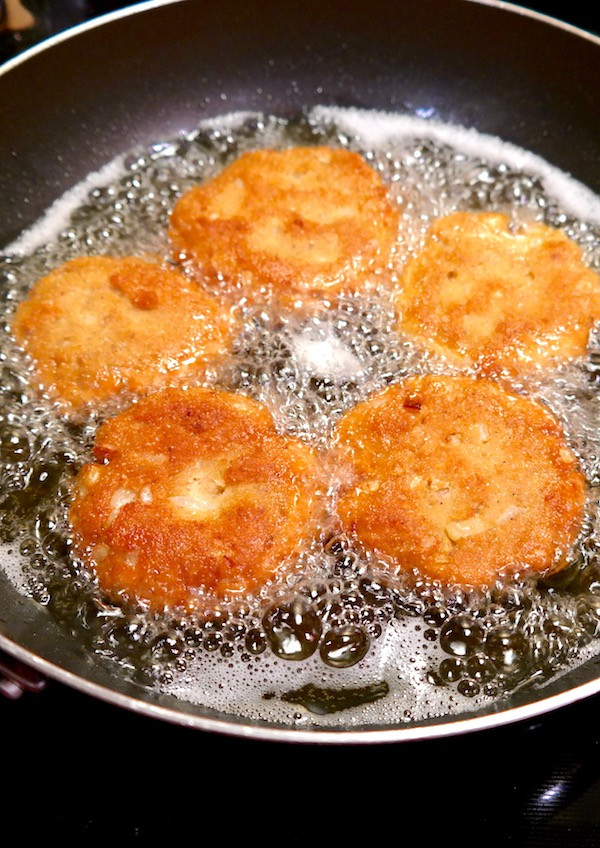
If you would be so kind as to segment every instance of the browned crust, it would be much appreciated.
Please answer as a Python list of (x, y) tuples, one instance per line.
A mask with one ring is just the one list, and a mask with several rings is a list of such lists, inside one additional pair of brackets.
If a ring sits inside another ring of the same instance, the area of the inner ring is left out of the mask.
[(398, 230), (399, 211), (389, 198), (379, 175), (356, 153), (324, 147), (296, 148), (281, 151), (263, 150), (244, 154), (213, 179), (188, 191), (176, 204), (171, 219), (170, 237), (175, 257), (183, 253), (194, 260), (204, 274), (213, 277), (220, 275), (231, 283), (239, 284), (249, 296), (256, 297), (258, 288), (266, 287), (282, 300), (310, 295), (328, 295), (343, 289), (357, 290), (363, 287), (376, 271), (387, 265)]
[(111, 597), (143, 600), (155, 608), (177, 605), (192, 607), (199, 601), (194, 591), (202, 589), (217, 596), (250, 592), (265, 583), (316, 529), (321, 469), (313, 450), (299, 441), (277, 434), (268, 410), (256, 401), (224, 391), (198, 388), (189, 390), (169, 389), (149, 396), (100, 427), (94, 450), (95, 462), (85, 466), (78, 475), (70, 516), (76, 548), (95, 570), (101, 586)]
[(403, 570), (417, 569), (423, 574), (446, 583), (488, 585), (501, 573), (527, 569), (542, 572), (560, 570), (581, 528), (586, 497), (585, 480), (555, 418), (542, 405), (505, 391), (491, 380), (430, 376), (412, 377), (355, 407), (341, 419), (338, 429), (339, 444), (353, 472), (353, 482), (340, 497), (338, 509), (344, 527), (366, 547), (384, 553)]
[(137, 258), (86, 257), (70, 261), (37, 282), (27, 300), (18, 307), (12, 327), (16, 339), (33, 359), (38, 379), (48, 393), (73, 408), (104, 400), (123, 391), (138, 392), (151, 388), (180, 383), (191, 375), (202, 374), (203, 367), (226, 352), (232, 335), (231, 319), (215, 298), (204, 293), (180, 273)]
[(431, 226), (424, 249), (407, 264), (396, 300), (400, 329), (461, 366), (471, 366), (485, 376), (518, 375), (542, 366), (551, 361), (565, 361), (584, 354), (593, 322), (600, 317), (600, 277), (584, 265), (580, 249), (562, 231), (537, 223), (524, 225), (512, 232), (507, 216), (494, 213), (472, 213), (458, 212), (438, 220)]

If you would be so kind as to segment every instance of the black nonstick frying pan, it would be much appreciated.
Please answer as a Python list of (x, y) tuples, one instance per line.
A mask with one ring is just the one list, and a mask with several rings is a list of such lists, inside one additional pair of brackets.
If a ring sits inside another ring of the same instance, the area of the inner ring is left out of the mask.
[[(8, 245), (68, 189), (120, 153), (191, 130), (204, 118), (239, 110), (262, 111), (286, 117), (318, 104), (372, 108), (412, 115), (428, 110), (439, 119), (494, 135), (534, 152), (600, 194), (600, 124), (597, 111), (600, 86), (600, 40), (508, 5), (454, 0), (428, 0), (366, 4), (357, 0), (324, 3), (308, 1), (294, 6), (270, 0), (258, 2), (184, 0), (144, 4), (59, 37), (5, 66), (0, 76), (0, 122), (3, 152), (0, 174), (0, 245)], [(334, 730), (300, 730), (281, 725), (246, 721), (148, 691), (99, 665), (32, 600), (19, 594), (0, 571), (0, 647), (32, 667), (90, 693), (133, 710), (190, 726), (248, 736), (306, 741), (378, 741), (435, 737), (503, 723), (547, 711), (600, 690), (600, 661), (593, 660), (540, 689), (520, 693), (483, 710), (401, 726), (374, 726), (350, 730), (342, 723)]]

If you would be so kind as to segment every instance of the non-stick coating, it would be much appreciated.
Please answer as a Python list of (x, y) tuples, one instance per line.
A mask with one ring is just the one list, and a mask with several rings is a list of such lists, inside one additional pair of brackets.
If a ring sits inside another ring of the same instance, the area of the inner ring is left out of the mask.
[(384, 2), (306, 0), (292, 4), (271, 0), (221, 0), (217, 3), (189, 0), (120, 17), (55, 44), (4, 74), (0, 88), (0, 128), (4, 152), (0, 174), (0, 244), (6, 244), (37, 217), (64, 190), (123, 150), (194, 127), (200, 118), (226, 111), (250, 108), (286, 114), (317, 103), (370, 107), (411, 113), (420, 108), (431, 109), (436, 117), (491, 133), (536, 152), (600, 192), (600, 138), (598, 114), (600, 71), (598, 43), (529, 16), (461, 0), (392, 0)]
[[(523, 13), (462, 0), (398, 0), (366, 3), (362, 0), (306, 0), (294, 5), (275, 0), (187, 1), (143, 7), (76, 33), (9, 65), (0, 76), (0, 136), (3, 152), (0, 173), (0, 244), (7, 245), (69, 187), (123, 151), (191, 129), (208, 116), (245, 108), (286, 115), (315, 104), (369, 107), (411, 114), (424, 109), (437, 118), (490, 133), (534, 151), (600, 193), (600, 130), (597, 107), (600, 88), (600, 40)], [(0, 573), (0, 645), (66, 681), (129, 707), (188, 724), (244, 734), (263, 733), (227, 717), (166, 699), (151, 705), (146, 694), (98, 667), (63, 636), (35, 604), (18, 596)], [(494, 708), (471, 715), (390, 732), (389, 739), (447, 733), (526, 716), (599, 689), (597, 662), (559, 680), (547, 692), (515, 697), (499, 715)]]

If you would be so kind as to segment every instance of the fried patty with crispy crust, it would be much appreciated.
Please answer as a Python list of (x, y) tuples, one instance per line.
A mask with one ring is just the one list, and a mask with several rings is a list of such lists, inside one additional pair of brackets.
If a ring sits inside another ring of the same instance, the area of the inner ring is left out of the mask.
[(429, 376), (412, 377), (359, 404), (342, 418), (337, 429), (339, 443), (351, 466), (354, 478), (340, 498), (338, 508), (343, 525), (365, 547), (385, 554), (404, 571), (415, 568), (423, 574), (446, 583), (490, 585), (500, 573), (527, 569), (548, 573), (563, 567), (582, 525), (587, 486), (556, 419), (546, 408), (531, 400), (506, 391), (488, 379)]
[(101, 586), (111, 598), (146, 601), (153, 609), (176, 605), (194, 608), (200, 589), (219, 597), (234, 593), (245, 594), (264, 584), (317, 528), (319, 505), (320, 465), (313, 450), (298, 440), (278, 434), (266, 406), (246, 397), (221, 390), (196, 388), (187, 390), (171, 388), (148, 396), (100, 427), (94, 449), (94, 461), (83, 468), (77, 477), (70, 515), (76, 550), (94, 568)]
[(101, 402), (124, 391), (133, 392), (180, 383), (192, 375), (201, 375), (203, 366), (226, 352), (232, 335), (232, 323), (229, 315), (215, 298), (204, 293), (181, 273), (135, 258), (88, 257), (72, 260), (38, 281), (27, 299), (17, 309), (12, 328), (17, 341), (33, 359), (37, 376), (46, 391), (72, 408), (79, 408), (91, 402)]
[(328, 295), (343, 289), (356, 290), (362, 288), (378, 270), (387, 265), (398, 232), (399, 209), (389, 198), (379, 175), (356, 153), (324, 147), (296, 148), (281, 151), (263, 150), (244, 154), (213, 179), (188, 191), (177, 203), (172, 213), (170, 234), (174, 255), (184, 254), (195, 261), (204, 274), (214, 278), (218, 275), (239, 286), (251, 298), (255, 298), (258, 288), (265, 287), (281, 300), (294, 301), (308, 295)]
[(424, 249), (407, 263), (396, 300), (401, 329), (460, 366), (471, 366), (485, 376), (515, 376), (540, 367), (553, 360), (564, 361), (584, 354), (593, 321), (600, 318), (600, 277), (584, 264), (580, 248), (560, 230), (536, 223), (511, 228), (507, 217), (501, 214), (458, 212), (437, 220), (431, 227)]

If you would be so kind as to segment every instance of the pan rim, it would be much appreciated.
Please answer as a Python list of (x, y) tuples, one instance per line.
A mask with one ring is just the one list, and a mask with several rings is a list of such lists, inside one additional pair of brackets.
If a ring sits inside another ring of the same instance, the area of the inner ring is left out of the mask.
[(563, 692), (526, 704), (480, 716), (461, 718), (429, 725), (395, 726), (371, 730), (346, 728), (333, 730), (316, 727), (299, 729), (257, 724), (240, 717), (236, 721), (189, 714), (118, 692), (73, 673), (27, 650), (0, 633), (0, 649), (39, 672), (82, 693), (99, 699), (112, 705), (122, 707), (136, 714), (163, 720), (176, 725), (243, 738), (261, 739), (266, 741), (326, 744), (363, 744), (405, 742), (446, 738), (495, 728), (528, 720), (570, 705), (600, 692), (600, 677)]
[[(512, 724), (543, 715), (600, 693), (600, 677), (556, 694), (525, 704), (471, 717), (452, 717), (450, 721), (427, 725), (390, 726), (383, 729), (347, 729), (333, 730), (316, 727), (300, 729), (250, 723), (249, 719), (239, 718), (240, 722), (186, 713), (115, 691), (59, 666), (17, 643), (0, 632), (0, 649), (39, 672), (82, 693), (137, 714), (166, 721), (172, 724), (232, 736), (270, 741), (316, 744), (363, 744), (405, 742), (450, 737)], [(188, 0), (146, 0), (133, 6), (109, 13), (69, 28), (24, 51), (0, 66), (0, 77), (12, 71), (24, 62), (48, 49), (83, 33), (120, 19), (165, 6), (186, 2)], [(600, 36), (540, 12), (501, 0), (461, 0), (471, 3), (494, 8), (524, 16), (555, 27), (600, 46)]]
[[(190, 0), (145, 0), (135, 5), (101, 15), (93, 19), (71, 27), (44, 40), (23, 51), (0, 66), (0, 77), (34, 56), (82, 33), (123, 18), (146, 12), (154, 8), (188, 2)], [(551, 16), (504, 0), (462, 0), (460, 1), (494, 8), (534, 19), (588, 40), (600, 47), (600, 36)]]

